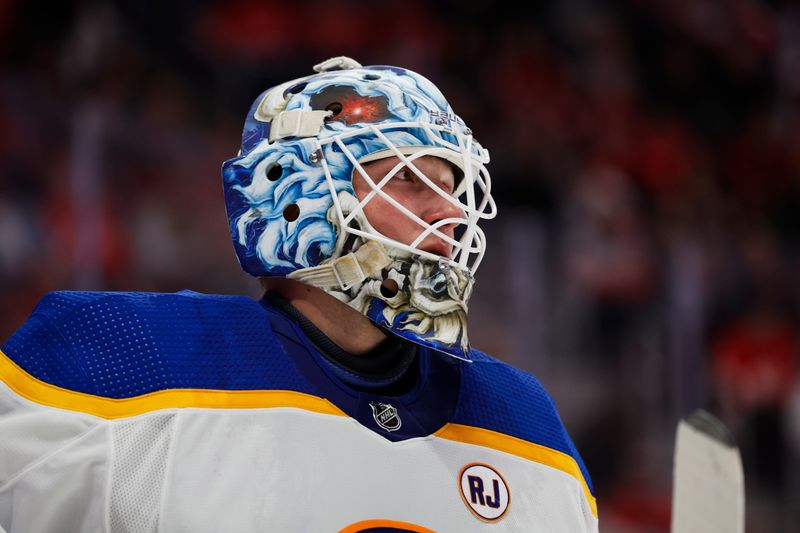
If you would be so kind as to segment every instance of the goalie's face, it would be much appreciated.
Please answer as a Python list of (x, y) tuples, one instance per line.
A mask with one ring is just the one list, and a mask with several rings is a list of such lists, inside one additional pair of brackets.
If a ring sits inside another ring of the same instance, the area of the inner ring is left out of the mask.
[[(368, 176), (374, 185), (379, 183), (391, 174), (391, 178), (382, 186), (382, 191), (429, 225), (448, 219), (464, 218), (464, 214), (457, 206), (443, 198), (442, 192), (452, 196), (456, 185), (456, 178), (452, 166), (444, 160), (433, 156), (424, 156), (413, 160), (414, 166), (439, 188), (440, 192), (436, 191), (396, 157), (390, 157), (363, 164), (367, 177), (355, 171), (353, 178), (353, 188), (359, 201), (363, 200), (375, 187), (366, 182)], [(363, 212), (374, 229), (386, 237), (407, 245), (413, 243), (423, 232), (425, 228), (380, 195), (375, 195), (364, 205)], [(415, 248), (446, 258), (451, 258), (453, 246), (437, 235), (428, 234)], [(437, 225), (437, 230), (453, 240), (457, 223)]]

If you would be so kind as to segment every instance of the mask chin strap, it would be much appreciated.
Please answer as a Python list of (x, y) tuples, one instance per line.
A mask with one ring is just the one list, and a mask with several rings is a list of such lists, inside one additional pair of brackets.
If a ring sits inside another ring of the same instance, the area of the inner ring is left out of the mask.
[(303, 283), (323, 289), (333, 289), (338, 288), (345, 291), (361, 283), (366, 279), (375, 275), (388, 266), (392, 261), (382, 244), (376, 241), (368, 240), (357, 251), (352, 252), (324, 265), (297, 270), (287, 275), (287, 278), (294, 279)]

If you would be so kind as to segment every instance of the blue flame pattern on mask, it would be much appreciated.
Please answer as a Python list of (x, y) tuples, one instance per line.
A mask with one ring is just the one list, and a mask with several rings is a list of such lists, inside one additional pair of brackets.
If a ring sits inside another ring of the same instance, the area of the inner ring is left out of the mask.
[[(226, 168), (226, 197), (232, 234), (242, 266), (248, 272), (257, 276), (283, 276), (297, 269), (317, 264), (331, 254), (336, 238), (334, 229), (326, 217), (332, 201), (323, 171), (319, 166), (308, 163), (307, 143), (287, 143), (282, 150), (263, 154), (244, 165), (232, 165)], [(297, 220), (289, 223), (282, 214), (289, 204), (297, 204), (300, 214)], [(268, 180), (266, 171), (274, 163), (283, 169), (281, 178), (274, 181)], [(344, 182), (336, 184), (345, 187)]]

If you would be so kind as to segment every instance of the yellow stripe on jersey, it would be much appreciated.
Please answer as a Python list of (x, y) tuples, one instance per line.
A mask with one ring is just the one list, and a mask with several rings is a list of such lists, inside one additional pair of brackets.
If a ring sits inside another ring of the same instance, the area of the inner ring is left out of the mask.
[(185, 407), (208, 408), (257, 408), (290, 407), (326, 414), (346, 416), (344, 412), (329, 401), (319, 397), (294, 391), (278, 390), (216, 390), (194, 389), (169, 389), (123, 399), (113, 399), (69, 390), (46, 383), (30, 375), (0, 351), (0, 379), (20, 396), (37, 403), (52, 407), (77, 411), (107, 419), (128, 417), (162, 409)]
[(483, 446), (511, 454), (558, 469), (570, 475), (579, 481), (594, 516), (598, 516), (596, 500), (592, 495), (577, 463), (574, 458), (560, 451), (501, 433), (481, 428), (457, 424), (448, 423), (435, 433), (434, 436), (445, 439), (469, 444)]
[[(258, 408), (291, 407), (324, 414), (347, 416), (342, 410), (324, 398), (294, 391), (280, 390), (237, 390), (169, 389), (123, 399), (114, 399), (68, 390), (42, 381), (30, 375), (0, 351), (0, 379), (19, 395), (33, 402), (52, 407), (76, 411), (108, 419), (129, 417), (163, 409), (186, 407), (203, 408)], [(594, 516), (597, 516), (596, 500), (591, 494), (576, 461), (568, 455), (556, 450), (487, 429), (448, 423), (433, 435), (439, 438), (486, 447), (519, 456), (560, 470), (576, 478), (581, 484)]]

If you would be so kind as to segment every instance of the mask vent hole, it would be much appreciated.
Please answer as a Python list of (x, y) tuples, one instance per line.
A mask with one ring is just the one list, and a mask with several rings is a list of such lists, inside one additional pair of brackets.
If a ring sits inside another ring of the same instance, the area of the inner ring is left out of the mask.
[(331, 111), (332, 113), (332, 117), (336, 116), (342, 112), (343, 106), (340, 102), (334, 102), (329, 104), (325, 107), (326, 112), (327, 111)]
[(382, 283), (380, 289), (382, 295), (386, 298), (392, 298), (398, 294), (399, 288), (398, 284), (395, 280), (391, 279), (385, 279)]
[(283, 216), (287, 222), (292, 222), (298, 219), (300, 214), (300, 209), (297, 204), (291, 203), (284, 209)]
[(283, 171), (282, 166), (277, 164), (272, 163), (268, 168), (266, 173), (267, 177), (270, 181), (276, 181), (282, 177)]
[(382, 76), (375, 74), (367, 74), (363, 76), (363, 79), (369, 81), (374, 81), (382, 78), (380, 77)]
[(307, 85), (307, 83), (306, 82), (302, 82), (295, 85), (287, 89), (286, 93), (291, 94), (297, 94), (304, 90)]

